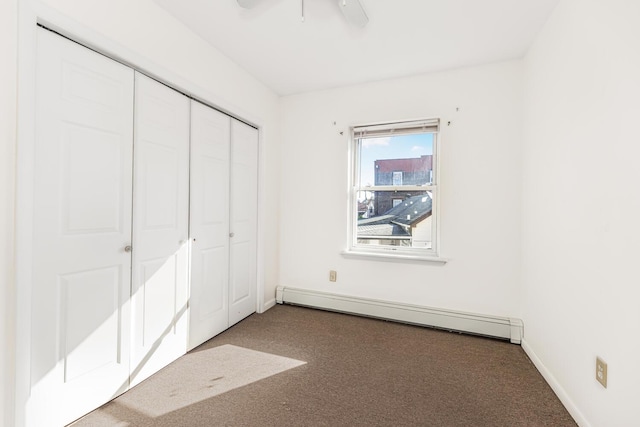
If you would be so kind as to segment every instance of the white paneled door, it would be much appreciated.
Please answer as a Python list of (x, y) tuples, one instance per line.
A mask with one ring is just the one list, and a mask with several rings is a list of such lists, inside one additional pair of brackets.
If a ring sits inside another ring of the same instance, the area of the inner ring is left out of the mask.
[(230, 117), (200, 103), (192, 101), (191, 114), (191, 204), (190, 212), (191, 254), (191, 282), (189, 348), (193, 348), (228, 328), (229, 322), (228, 318), (229, 310), (228, 298), (229, 294), (229, 199)]
[(254, 128), (232, 118), (231, 129), (231, 166), (230, 255), (229, 327), (256, 311), (257, 255), (257, 212), (258, 190), (258, 131)]
[(67, 424), (127, 389), (129, 382), (130, 310), (129, 304), (131, 255), (124, 249), (131, 244), (133, 107), (134, 74), (131, 69), (45, 30), (38, 30), (36, 134), (34, 160), (33, 227), (31, 349), (31, 394), (28, 406), (27, 424), (33, 426), (54, 426)]
[(133, 322), (131, 364), (131, 386), (135, 385), (185, 353), (188, 339), (188, 316), (187, 312), (189, 265), (189, 254), (188, 245), (190, 100), (183, 95), (141, 74), (136, 73), (135, 91), (134, 193), (132, 297), (131, 301)]

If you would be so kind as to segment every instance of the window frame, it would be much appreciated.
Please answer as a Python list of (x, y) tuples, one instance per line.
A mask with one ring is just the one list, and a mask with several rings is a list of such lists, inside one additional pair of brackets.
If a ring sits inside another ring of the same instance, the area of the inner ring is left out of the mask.
[[(388, 260), (401, 259), (438, 262), (445, 263), (447, 259), (440, 257), (440, 184), (441, 130), (439, 118), (434, 118), (359, 125), (354, 125), (349, 128), (349, 152), (348, 203), (347, 221), (348, 227), (347, 248), (341, 253), (345, 256), (361, 257)], [(419, 191), (432, 192), (432, 222), (431, 226), (432, 246), (428, 248), (359, 244), (357, 236), (358, 231), (357, 198), (360, 191)], [(410, 134), (418, 134), (429, 133), (433, 134), (432, 160), (432, 179), (429, 185), (390, 185), (368, 186), (360, 185), (360, 165), (361, 141), (366, 138), (361, 135), (368, 129), (373, 129), (373, 135), (368, 138)], [(420, 126), (425, 130), (419, 131)]]

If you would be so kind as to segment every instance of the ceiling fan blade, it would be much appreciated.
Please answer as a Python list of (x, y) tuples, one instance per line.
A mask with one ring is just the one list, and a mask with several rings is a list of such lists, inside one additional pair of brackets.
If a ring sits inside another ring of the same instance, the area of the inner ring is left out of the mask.
[(251, 9), (252, 8), (262, 0), (237, 0), (238, 5), (243, 8), (247, 9)]
[(366, 26), (369, 20), (363, 7), (359, 0), (338, 0), (338, 4), (344, 15), (347, 20), (352, 24), (358, 27), (362, 28)]

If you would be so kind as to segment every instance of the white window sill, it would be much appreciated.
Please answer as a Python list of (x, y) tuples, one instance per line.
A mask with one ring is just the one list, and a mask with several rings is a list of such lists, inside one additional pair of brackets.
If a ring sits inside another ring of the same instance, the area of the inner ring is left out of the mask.
[(441, 264), (447, 263), (450, 259), (432, 255), (420, 255), (404, 253), (399, 253), (392, 251), (385, 252), (381, 251), (363, 251), (355, 249), (350, 250), (343, 250), (341, 253), (342, 256), (350, 258), (359, 258), (372, 259), (384, 261), (405, 260)]

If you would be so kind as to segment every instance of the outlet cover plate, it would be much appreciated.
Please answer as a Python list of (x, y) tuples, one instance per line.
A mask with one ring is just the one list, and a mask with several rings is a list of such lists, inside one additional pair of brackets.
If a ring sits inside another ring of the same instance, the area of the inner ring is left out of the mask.
[(596, 363), (596, 377), (597, 381), (601, 383), (601, 384), (605, 389), (607, 386), (607, 363), (598, 357), (597, 356)]

